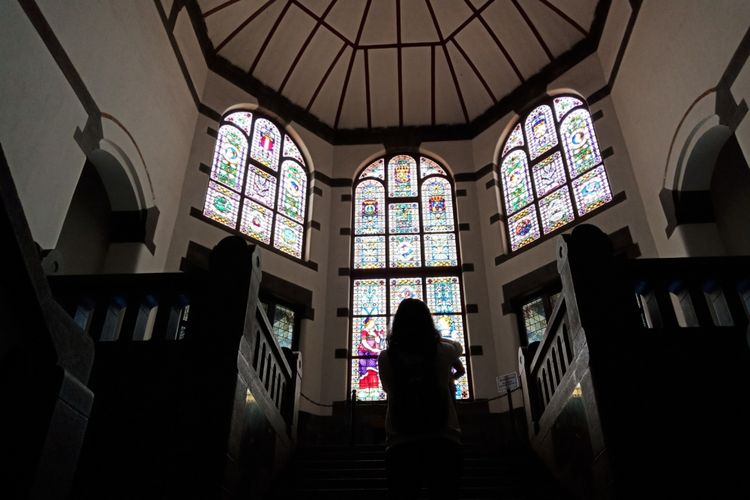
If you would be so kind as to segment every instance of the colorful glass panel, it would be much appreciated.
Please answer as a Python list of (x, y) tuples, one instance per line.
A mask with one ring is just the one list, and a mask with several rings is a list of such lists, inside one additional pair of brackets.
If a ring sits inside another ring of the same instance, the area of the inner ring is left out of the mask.
[(429, 175), (441, 175), (446, 176), (445, 171), (434, 161), (424, 157), (420, 157), (420, 178), (424, 178)]
[(386, 400), (386, 395), (383, 390), (379, 375), (377, 357), (367, 357), (365, 358), (353, 358), (351, 368), (351, 387), (355, 391), (357, 400), (362, 401), (371, 401)]
[(373, 316), (386, 314), (386, 283), (385, 279), (362, 279), (353, 281), (353, 315), (358, 316)]
[(219, 128), (218, 136), (210, 178), (231, 188), (236, 191), (240, 191), (242, 187), (243, 177), (247, 154), (247, 140), (234, 126), (225, 125)]
[(388, 175), (389, 197), (416, 197), (418, 192), (417, 184), (416, 161), (411, 156), (403, 155), (392, 157), (388, 164)]
[(386, 266), (385, 245), (385, 236), (362, 236), (355, 237), (354, 254), (354, 269), (372, 269), (383, 268)]
[(295, 257), (301, 258), (303, 234), (303, 226), (278, 214), (276, 222), (274, 238), (274, 246), (278, 249)]
[(442, 232), (454, 230), (454, 218), (451, 185), (447, 179), (439, 177), (427, 179), (423, 184), (422, 189), (423, 231), (427, 232)]
[(533, 205), (524, 209), (508, 218), (508, 229), (511, 243), (511, 247), (513, 251), (534, 241), (540, 237), (540, 230), (537, 217), (536, 207)]
[(465, 342), (464, 338), (463, 323), (462, 316), (458, 314), (451, 314), (449, 315), (434, 315), (433, 317), (435, 325), (442, 338), (459, 342), (463, 347)]
[(455, 276), (450, 276), (446, 277), (436, 277), (426, 278), (426, 290), (427, 304), (433, 314), (452, 313), (458, 313), (462, 312), (460, 293), (459, 278)]
[(385, 176), (384, 159), (381, 158), (370, 165), (364, 169), (359, 178), (361, 179), (368, 178), (376, 178), (384, 181)]
[(270, 208), (275, 208), (277, 180), (275, 176), (264, 171), (254, 166), (250, 166), (248, 182), (246, 188), (246, 195)]
[(425, 265), (431, 267), (458, 266), (455, 233), (439, 233), (437, 234), (424, 234)]
[(522, 132), (521, 124), (519, 122), (513, 130), (508, 138), (504, 148), (502, 152), (502, 157), (509, 151), (514, 148), (519, 147), (524, 145), (523, 133)]
[(244, 111), (239, 112), (235, 112), (230, 114), (225, 117), (225, 120), (234, 124), (238, 126), (248, 137), (251, 133), (252, 121), (252, 114)]
[(390, 314), (395, 315), (399, 305), (403, 300), (411, 298), (423, 300), (422, 287), (422, 278), (399, 278), (399, 279), (390, 279)]
[(530, 159), (533, 160), (552, 148), (558, 144), (556, 129), (551, 108), (547, 105), (543, 105), (534, 109), (527, 118), (525, 124), (525, 131), (528, 142), (528, 147)]
[(385, 316), (360, 316), (353, 319), (354, 332), (359, 332), (359, 335), (354, 335), (352, 339), (352, 352), (354, 356), (377, 356), (384, 347), (387, 333), (386, 320)]
[(286, 160), (282, 163), (281, 175), (280, 194), (278, 210), (283, 214), (292, 219), (300, 223), (304, 222), (305, 207), (307, 186), (307, 175), (303, 168), (296, 161)]
[(209, 186), (203, 213), (207, 217), (232, 228), (236, 228), (240, 202), (240, 196), (232, 191), (217, 183), (209, 181)]
[(393, 203), (388, 205), (389, 221), (389, 232), (394, 234), (405, 233), (417, 233), (419, 230), (419, 204), (415, 202), (413, 203)]
[(367, 180), (362, 182), (357, 186), (355, 196), (355, 223), (354, 234), (376, 234), (385, 232), (385, 205), (384, 201), (385, 197), (384, 188), (382, 184), (375, 180)]
[(305, 162), (299, 149), (292, 139), (287, 135), (284, 136), (283, 156), (292, 158), (304, 166)]
[(601, 163), (601, 156), (589, 113), (582, 108), (571, 112), (564, 120), (561, 125), (561, 135), (571, 177), (576, 177)]
[(545, 329), (547, 324), (542, 298), (536, 298), (522, 306), (523, 321), (526, 332), (528, 343), (539, 341), (543, 339)]
[(566, 178), (562, 158), (560, 152), (555, 152), (532, 167), (533, 175), (537, 196), (541, 197), (566, 183)]
[(419, 235), (392, 235), (389, 237), (390, 247), (390, 267), (401, 268), (408, 268), (419, 267), (422, 265), (421, 260), (420, 239)]
[(581, 100), (571, 97), (565, 96), (563, 97), (558, 97), (554, 99), (554, 105), (556, 116), (559, 122), (567, 112), (575, 107), (583, 104)]
[(606, 173), (603, 164), (595, 169), (590, 171), (578, 178), (573, 180), (573, 189), (578, 215), (581, 216), (611, 201), (612, 197)]
[[(468, 378), (467, 374), (465, 374), (453, 382), (455, 389), (455, 399), (468, 399), (470, 395), (469, 390), (468, 382)], [(462, 359), (462, 361), (465, 366), (465, 359)]]
[(281, 136), (277, 127), (272, 123), (265, 119), (260, 118), (256, 119), (250, 157), (275, 171), (278, 171), (279, 158), (281, 146)]
[(533, 201), (533, 195), (531, 182), (528, 170), (526, 154), (521, 150), (516, 150), (511, 153), (503, 160), (501, 168), (501, 177), (505, 198), (506, 211), (508, 215), (516, 212)]
[(244, 234), (262, 242), (268, 244), (270, 243), (271, 231), (274, 214), (273, 210), (251, 201), (246, 201), (243, 207), (242, 214), (242, 219), (240, 227), (240, 231)]
[(277, 304), (274, 308), (274, 315), (272, 323), (272, 329), (275, 337), (281, 347), (292, 348), (292, 344), (294, 328), (294, 311), (292, 310)]
[(568, 187), (564, 186), (539, 201), (539, 206), (542, 222), (542, 226), (544, 233), (549, 233), (572, 222), (575, 218)]

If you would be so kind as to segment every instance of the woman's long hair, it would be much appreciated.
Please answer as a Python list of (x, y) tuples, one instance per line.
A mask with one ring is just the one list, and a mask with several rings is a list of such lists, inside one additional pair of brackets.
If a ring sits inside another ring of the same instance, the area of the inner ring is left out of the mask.
[(435, 327), (431, 313), (428, 307), (423, 301), (410, 298), (402, 301), (399, 306), (394, 318), (392, 327), (388, 337), (388, 349), (390, 353), (428, 358), (433, 358), (440, 339), (439, 333)]

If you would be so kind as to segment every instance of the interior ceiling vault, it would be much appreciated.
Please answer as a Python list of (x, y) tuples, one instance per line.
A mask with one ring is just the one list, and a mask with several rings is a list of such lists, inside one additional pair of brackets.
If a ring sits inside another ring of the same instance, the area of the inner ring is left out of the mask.
[(609, 1), (600, 0), (189, 0), (188, 7), (211, 68), (258, 96), (261, 102), (273, 100), (292, 113), (289, 118), (331, 133), (361, 129), (385, 129), (397, 127), (442, 128), (470, 127), (508, 104), (510, 96), (529, 93), (530, 84), (536, 89), (595, 50)]

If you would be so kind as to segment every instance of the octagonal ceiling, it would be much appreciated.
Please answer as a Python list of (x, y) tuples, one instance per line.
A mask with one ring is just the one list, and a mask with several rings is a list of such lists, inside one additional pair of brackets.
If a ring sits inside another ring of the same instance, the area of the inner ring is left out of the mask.
[(194, 0), (193, 11), (202, 17), (195, 25), (204, 39), (204, 50), (237, 82), (239, 75), (289, 104), (298, 112), (334, 131), (368, 128), (470, 124), (524, 84), (593, 36), (598, 0)]

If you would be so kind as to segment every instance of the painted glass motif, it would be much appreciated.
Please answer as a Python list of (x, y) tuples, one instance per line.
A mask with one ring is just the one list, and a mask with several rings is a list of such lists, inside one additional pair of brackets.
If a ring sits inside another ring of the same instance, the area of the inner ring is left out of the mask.
[(241, 111), (239, 112), (235, 112), (230, 114), (225, 117), (225, 120), (234, 124), (240, 128), (246, 135), (250, 136), (251, 132), (252, 122), (252, 114), (249, 112)]
[(441, 232), (454, 230), (454, 220), (451, 185), (447, 179), (439, 177), (435, 177), (425, 181), (422, 186), (422, 200), (423, 230), (426, 232)]
[(502, 156), (512, 149), (524, 145), (524, 141), (520, 122), (513, 130), (508, 138), (504, 148), (502, 152)]
[(355, 201), (355, 234), (372, 234), (385, 233), (385, 205), (384, 200), (385, 196), (383, 184), (375, 180), (367, 180), (360, 183), (356, 188)]
[(240, 202), (240, 196), (232, 191), (217, 183), (210, 181), (203, 212), (204, 215), (220, 223), (233, 228), (236, 227)]
[(270, 208), (274, 208), (275, 206), (277, 180), (275, 176), (264, 171), (254, 166), (250, 166), (248, 182), (246, 188), (246, 195), (252, 199), (261, 203)]
[(566, 178), (562, 158), (560, 152), (556, 152), (537, 163), (532, 168), (537, 197), (542, 197), (553, 190), (566, 183)]
[(562, 97), (558, 97), (554, 99), (554, 105), (556, 116), (559, 122), (567, 112), (575, 107), (584, 104), (580, 100), (573, 97), (564, 96)]
[(357, 398), (363, 400), (375, 400), (384, 399), (385, 395), (381, 385), (377, 361), (377, 356), (386, 346), (385, 342), (387, 333), (385, 317), (364, 316), (353, 318), (353, 329), (356, 334), (352, 337), (352, 376), (351, 381), (352, 387), (357, 393)]
[[(455, 395), (456, 399), (469, 399), (469, 394), (468, 377), (465, 373), (463, 376), (453, 382), (455, 389)], [(461, 360), (465, 364), (465, 360)]]
[(429, 175), (446, 175), (443, 169), (434, 161), (424, 157), (420, 157), (420, 178), (423, 178)]
[(351, 381), (351, 387), (356, 393), (357, 400), (362, 401), (371, 401), (386, 400), (386, 395), (382, 388), (377, 363), (377, 357), (369, 357), (365, 358), (355, 358), (352, 360)]
[(357, 316), (365, 316), (386, 315), (386, 283), (385, 279), (362, 279), (360, 280), (354, 280), (353, 285), (353, 314)]
[(386, 266), (385, 247), (385, 236), (362, 236), (355, 237), (354, 252), (354, 269), (370, 269), (383, 268)]
[(393, 316), (396, 312), (399, 305), (404, 299), (413, 298), (423, 300), (422, 287), (422, 278), (399, 278), (399, 279), (390, 279), (390, 311)]
[(511, 247), (513, 251), (534, 241), (540, 237), (540, 231), (537, 216), (536, 206), (532, 205), (508, 218), (508, 229), (511, 243)]
[(420, 239), (419, 235), (390, 235), (389, 242), (390, 267), (401, 268), (408, 268), (419, 267), (422, 265), (421, 260)]
[(388, 205), (389, 221), (389, 232), (393, 234), (404, 233), (417, 233), (419, 230), (419, 204), (415, 202), (413, 203), (393, 203)]
[(293, 158), (302, 165), (305, 166), (305, 162), (302, 155), (297, 146), (289, 136), (285, 134), (284, 139), (283, 156)]
[(418, 192), (417, 186), (416, 161), (411, 156), (403, 155), (392, 157), (388, 164), (388, 175), (389, 197), (416, 197)]
[(533, 110), (526, 119), (525, 126), (525, 131), (528, 142), (528, 149), (531, 161), (535, 159), (558, 144), (556, 130), (551, 108), (546, 105), (542, 105)]
[(539, 201), (539, 206), (544, 233), (549, 233), (572, 222), (575, 218), (568, 187), (564, 186)]
[(282, 163), (279, 203), (278, 211), (301, 224), (304, 220), (307, 185), (307, 175), (301, 166), (297, 163), (291, 160), (287, 160)]
[(381, 158), (371, 164), (363, 170), (359, 177), (360, 179), (369, 178), (376, 178), (384, 181), (385, 176), (384, 159)]
[(525, 327), (528, 343), (539, 341), (543, 339), (545, 329), (547, 324), (542, 298), (536, 298), (522, 306), (523, 323)]
[(240, 191), (242, 187), (243, 177), (247, 154), (247, 140), (236, 128), (232, 126), (225, 125), (219, 128), (218, 136), (210, 178), (236, 191)]
[(262, 242), (268, 244), (270, 243), (271, 231), (274, 214), (273, 210), (251, 201), (246, 201), (243, 207), (242, 214), (242, 220), (240, 226), (240, 231), (244, 234)]
[(279, 159), (281, 144), (281, 136), (277, 127), (272, 123), (265, 119), (260, 118), (256, 119), (250, 156), (253, 159), (275, 171), (278, 170)]
[(602, 165), (573, 180), (573, 189), (578, 215), (581, 216), (611, 201), (612, 197), (606, 173)]
[(455, 233), (439, 233), (437, 234), (424, 234), (425, 265), (431, 267), (458, 266), (455, 236)]
[(517, 150), (511, 153), (503, 160), (501, 168), (501, 177), (505, 198), (506, 210), (508, 214), (513, 214), (533, 201), (533, 194), (528, 169), (525, 151)]
[(275, 337), (281, 347), (292, 348), (292, 343), (294, 327), (294, 311), (280, 305), (276, 304), (274, 308), (274, 316), (272, 322), (272, 329)]
[(462, 316), (458, 314), (450, 314), (448, 315), (434, 315), (433, 320), (434, 318), (435, 325), (442, 338), (449, 339), (458, 342), (464, 347), (464, 337)]
[(586, 110), (580, 109), (571, 112), (563, 121), (561, 125), (561, 136), (571, 177), (575, 177), (598, 165), (602, 161), (590, 116)]
[(426, 278), (426, 292), (427, 304), (433, 314), (454, 313), (461, 313), (461, 304), (459, 280), (457, 276), (450, 276), (448, 277), (436, 277)]
[(288, 219), (278, 213), (276, 222), (274, 238), (274, 246), (280, 250), (301, 259), (303, 234), (303, 226)]

